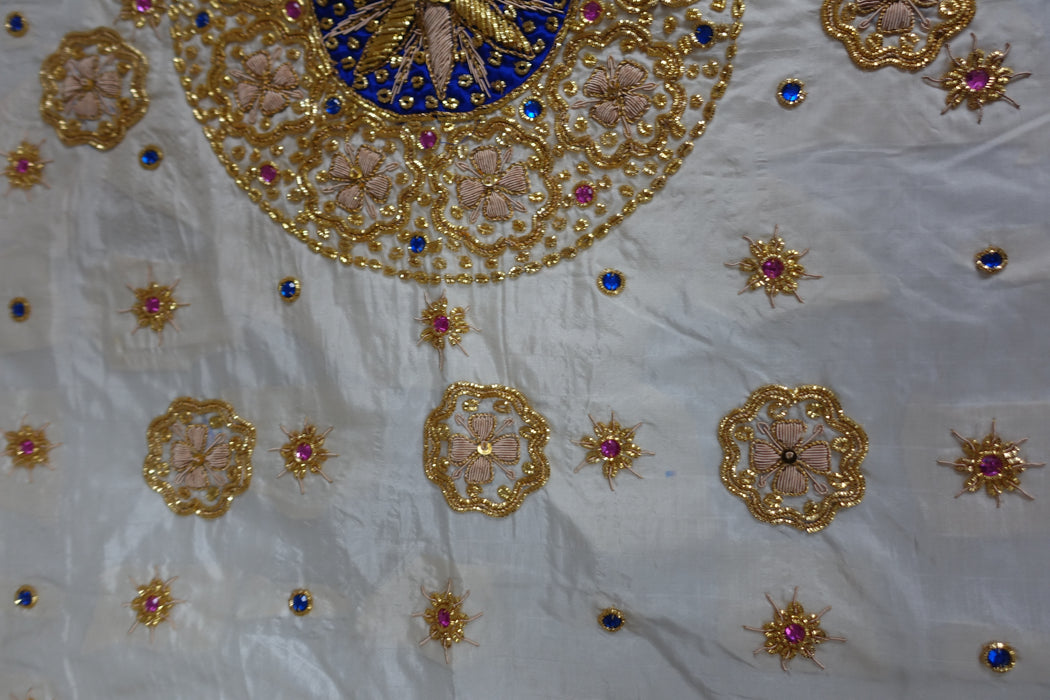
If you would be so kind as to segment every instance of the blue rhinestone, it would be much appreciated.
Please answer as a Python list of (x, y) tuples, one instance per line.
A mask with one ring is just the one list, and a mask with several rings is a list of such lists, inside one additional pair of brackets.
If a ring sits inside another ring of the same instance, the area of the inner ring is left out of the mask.
[(142, 164), (149, 166), (156, 165), (159, 161), (160, 157), (158, 152), (153, 149), (148, 149), (143, 151), (140, 157)]
[(13, 14), (8, 21), (8, 27), (11, 32), (17, 33), (23, 31), (25, 27), (24, 18), (18, 14)]
[(423, 251), (427, 244), (426, 238), (422, 236), (414, 236), (409, 243), (410, 250), (414, 253), (419, 253)]
[(280, 292), (281, 296), (289, 299), (294, 297), (298, 291), (298, 285), (293, 281), (286, 281), (281, 285)]
[(26, 312), (25, 304), (22, 302), (14, 302), (10, 308), (11, 312), (16, 318), (20, 318), (24, 316)]
[(793, 103), (798, 101), (800, 97), (802, 89), (802, 84), (795, 82), (789, 82), (782, 87), (780, 93), (781, 96), (786, 102)]
[(31, 606), (33, 602), (33, 592), (27, 589), (20, 589), (17, 593), (16, 603), (18, 606), (27, 607)]
[(195, 19), (195, 23), (198, 29), (202, 29), (206, 27), (210, 24), (210, 17), (208, 12), (200, 12)]
[(994, 668), (1002, 668), (1010, 665), (1013, 660), (1010, 650), (999, 648), (992, 648), (987, 653), (987, 660), (989, 665)]
[(542, 104), (538, 100), (530, 99), (524, 102), (522, 106), (523, 115), (530, 119), (536, 119), (542, 114), (543, 108)]
[(615, 630), (622, 626), (623, 622), (622, 618), (617, 615), (610, 613), (603, 616), (602, 621), (603, 626), (611, 630)]
[(987, 252), (980, 257), (980, 261), (981, 265), (989, 269), (998, 269), (1002, 267), (1003, 263), (1003, 258), (1001, 254), (997, 252)]
[(309, 606), (310, 601), (306, 594), (301, 593), (294, 596), (292, 603), (293, 609), (297, 612), (304, 612)]
[(696, 29), (694, 34), (697, 41), (703, 46), (705, 46), (711, 42), (714, 37), (714, 28), (709, 24), (701, 24)]
[(326, 112), (331, 115), (334, 115), (339, 113), (341, 109), (341, 101), (337, 98), (334, 97), (327, 100), (325, 108)]
[(619, 289), (622, 284), (622, 277), (618, 274), (614, 272), (607, 272), (602, 277), (602, 284), (605, 289), (609, 291), (615, 291)]

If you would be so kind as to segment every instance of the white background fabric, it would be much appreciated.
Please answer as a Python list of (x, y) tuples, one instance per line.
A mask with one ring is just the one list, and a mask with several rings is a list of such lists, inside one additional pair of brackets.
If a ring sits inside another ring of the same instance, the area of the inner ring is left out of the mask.
[[(1034, 502), (1007, 493), (1000, 508), (982, 493), (955, 499), (963, 478), (935, 462), (960, 454), (949, 430), (982, 437), (995, 417), (1005, 439), (1031, 438), (1023, 449), (1032, 462), (1050, 461), (1047, 297), (1050, 128), (1050, 10), (1043, 0), (981, 0), (972, 28), (986, 50), (1014, 44), (1007, 65), (1036, 73), (1007, 90), (1022, 108), (991, 104), (981, 125), (965, 108), (940, 116), (944, 94), (918, 77), (944, 73), (947, 56), (917, 74), (861, 71), (821, 28), (816, 0), (750, 5), (732, 83), (697, 151), (657, 199), (576, 260), (499, 286), (447, 290), (481, 330), (464, 341), (470, 357), (448, 351), (443, 373), (431, 348), (416, 345), (423, 288), (326, 262), (274, 226), (227, 177), (184, 103), (165, 34), (117, 25), (150, 59), (150, 112), (113, 151), (63, 147), (39, 118), (39, 66), (65, 33), (113, 23), (116, 2), (25, 3), (29, 36), (0, 36), (0, 150), (43, 139), (50, 189), (0, 198), (0, 297), (29, 297), (33, 311), (28, 323), (0, 322), (0, 429), (50, 421), (54, 468), (0, 479), (0, 592), (30, 582), (41, 594), (37, 608), (0, 607), (0, 693), (69, 700), (296, 698), (1043, 698), (1050, 694), (1047, 536), (1050, 529), (1050, 473), (1032, 468), (1022, 479)], [(718, 479), (717, 421), (765, 383), (826, 385), (870, 436), (866, 499), (816, 536), (758, 523)], [(503, 383), (521, 389), (552, 425), (550, 482), (509, 519), (453, 513), (422, 472), (420, 429), (448, 382)], [(219, 521), (174, 516), (142, 480), (146, 425), (182, 395), (224, 398), (258, 428), (252, 486)], [(752, 631), (771, 615), (764, 592), (785, 603), (796, 585), (807, 610), (832, 605), (823, 628), (850, 641), (819, 648), (826, 672), (799, 658), (785, 675)], [(722, 264), (746, 256), (743, 234), (767, 239), (775, 224), (820, 280), (802, 283), (803, 306), (781, 296), (774, 310), (760, 293), (737, 295), (746, 277)], [(657, 454), (635, 462), (644, 480), (622, 473), (612, 493), (594, 465), (572, 474), (584, 451), (572, 443), (613, 410), (625, 423), (644, 421), (637, 443)], [(413, 613), (427, 607), (418, 587), (440, 588), (448, 578), (472, 592), (465, 610), (485, 614), (466, 629), (481, 647), (457, 646), (450, 667)], [(332, 486), (314, 477), (303, 497), (271, 449), (307, 417), (330, 433)], [(143, 286), (148, 262), (161, 282), (180, 277), (178, 332), (134, 334), (127, 285)], [(124, 604), (157, 568), (186, 602), (151, 643)], [(1022, 655), (1015, 671), (1000, 677), (978, 663), (979, 648), (990, 639), (1007, 639)], [(1009, 251), (1009, 268), (991, 279), (973, 270), (972, 254), (991, 242)], [(793, 112), (777, 106), (774, 89), (788, 75), (804, 79), (810, 97)], [(627, 273), (627, 292), (614, 299), (597, 293), (594, 276), (607, 265)], [(287, 594), (301, 585), (314, 591), (315, 611), (302, 619), (288, 614)], [(594, 620), (611, 603), (626, 610), (629, 629), (609, 636)], [(161, 145), (167, 157), (156, 172), (139, 169), (135, 156), (147, 142)], [(304, 281), (301, 300), (285, 306), (274, 290), (286, 274)], [(957, 55), (969, 51), (965, 33), (951, 43)]]

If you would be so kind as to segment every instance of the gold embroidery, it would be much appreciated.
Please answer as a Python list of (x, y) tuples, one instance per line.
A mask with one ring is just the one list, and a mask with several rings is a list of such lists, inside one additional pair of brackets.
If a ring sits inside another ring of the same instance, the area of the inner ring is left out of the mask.
[(148, 452), (143, 467), (143, 474), (148, 486), (162, 495), (169, 508), (178, 515), (194, 514), (204, 518), (220, 517), (227, 512), (235, 497), (246, 491), (250, 483), (252, 472), (251, 455), (255, 445), (255, 430), (252, 424), (238, 417), (229, 403), (218, 399), (198, 400), (188, 397), (174, 399), (165, 414), (153, 419), (147, 431)]
[(284, 446), (269, 449), (273, 452), (279, 452), (284, 461), (284, 469), (277, 478), (289, 472), (298, 482), (301, 493), (305, 493), (304, 480), (309, 473), (317, 474), (332, 484), (332, 479), (323, 472), (322, 466), (329, 458), (339, 456), (329, 452), (323, 447), (325, 439), (333, 428), (329, 428), (320, 434), (315, 426), (306, 422), (302, 430), (293, 433), (280, 426), (288, 438)]
[(53, 161), (41, 158), (40, 149), (44, 141), (37, 144), (22, 141), (17, 148), (4, 154), (7, 159), (7, 165), (4, 171), (9, 183), (8, 193), (15, 188), (29, 190), (37, 184), (41, 184), (46, 188), (50, 188), (43, 175), (45, 165)]
[(162, 285), (152, 280), (152, 268), (148, 268), (147, 286), (142, 288), (136, 288), (126, 285), (136, 298), (136, 303), (127, 309), (121, 310), (117, 313), (134, 313), (138, 324), (131, 334), (136, 333), (139, 328), (148, 328), (158, 335), (159, 343), (163, 344), (163, 330), (167, 324), (171, 324), (178, 333), (179, 329), (174, 320), (175, 311), (179, 308), (188, 306), (191, 304), (178, 302), (173, 294), (179, 283), (178, 279), (171, 285)]
[(170, 584), (178, 578), (176, 577), (167, 580), (163, 580), (157, 575), (149, 583), (139, 586), (133, 580), (131, 584), (137, 588), (137, 596), (130, 602), (124, 605), (133, 609), (136, 615), (135, 621), (129, 630), (129, 635), (140, 623), (149, 629), (150, 642), (152, 641), (156, 626), (163, 622), (168, 620), (176, 605), (187, 601), (175, 599), (172, 595)]
[(457, 596), (452, 593), (452, 582), (449, 578), (446, 591), (429, 593), (421, 586), (421, 593), (431, 603), (424, 612), (413, 613), (413, 617), (422, 617), (429, 627), (428, 636), (421, 640), (420, 647), (432, 640), (438, 641), (443, 648), (447, 665), (451, 661), (450, 652), (452, 645), (465, 641), (474, 646), (479, 646), (478, 642), (465, 637), (464, 630), (466, 624), (479, 618), (484, 613), (468, 616), (462, 611), (462, 605), (470, 595), (469, 589), (461, 596)]
[[(717, 40), (694, 38), (700, 13), (681, 23), (663, 21), (699, 3), (683, 0), (571, 8), (562, 0), (514, 0), (497, 14), (488, 0), (456, 0), (450, 4), (392, 0), (349, 6), (320, 22), (312, 2), (293, 15), (280, 3), (178, 3), (171, 12), (176, 67), (190, 105), (227, 171), (271, 219), (319, 253), (338, 262), (429, 285), (487, 283), (539, 272), (590, 247), (664, 187), (706, 128), (729, 82), (745, 3), (733, 1), (730, 21), (714, 29)], [(611, 197), (590, 208), (586, 218), (575, 216), (574, 180), (563, 175), (587, 167), (604, 170), (592, 181)], [(474, 42), (488, 43), (489, 63), (512, 68), (525, 82), (490, 80), (489, 64), (479, 59)], [(513, 20), (516, 7), (542, 12), (553, 7), (547, 22)], [(326, 43), (354, 52), (334, 67)], [(529, 29), (554, 33), (553, 39), (521, 41)], [(575, 236), (566, 241), (550, 233), (570, 228)], [(702, 72), (694, 58), (702, 52), (710, 60)], [(419, 249), (407, 244), (418, 237), (429, 242)], [(414, 66), (426, 66), (429, 84)], [(207, 7), (208, 22), (194, 21)], [(549, 50), (539, 67), (535, 57)]]
[(64, 37), (56, 51), (45, 59), (41, 67), (40, 79), (43, 90), (40, 106), (42, 120), (54, 128), (63, 144), (71, 146), (87, 143), (100, 150), (108, 150), (120, 143), (129, 129), (145, 115), (149, 101), (145, 86), (148, 67), (147, 58), (112, 29), (100, 27), (88, 32), (71, 32)]
[(745, 286), (739, 293), (764, 288), (771, 306), (775, 308), (774, 297), (780, 294), (792, 294), (801, 304), (803, 300), (797, 293), (799, 279), (821, 279), (819, 275), (808, 274), (799, 261), (808, 251), (785, 250), (785, 242), (778, 234), (778, 228), (776, 225), (772, 237), (768, 244), (761, 240), (755, 242), (746, 236), (742, 237), (749, 243), (751, 257), (732, 263), (724, 263), (728, 267), (737, 267), (750, 275)]
[[(527, 495), (541, 488), (549, 478), (550, 468), (543, 449), (549, 438), (550, 430), (544, 417), (531, 408), (523, 394), (515, 389), (498, 385), (480, 385), (468, 382), (457, 382), (447, 387), (441, 404), (430, 413), (424, 425), (424, 469), (427, 477), (439, 487), (450, 507), (458, 512), (477, 511), (493, 517), (505, 517), (518, 509)], [(494, 489), (500, 500), (494, 501), (486, 497), (484, 487), (494, 482), (498, 475), (499, 483)], [(493, 412), (478, 412), (483, 401)], [(459, 490), (456, 482), (462, 478), (465, 491)], [(465, 432), (454, 432), (453, 422)], [(513, 469), (520, 465), (520, 477)], [(463, 413), (471, 413), (468, 420)]]
[(62, 443), (51, 443), (46, 436), (46, 429), (51, 424), (47, 423), (37, 429), (25, 423), (23, 418), (23, 422), (17, 430), (5, 432), (6, 444), (5, 453), (11, 460), (13, 467), (26, 469), (31, 482), (33, 471), (38, 465), (53, 469), (50, 463), (50, 451)]
[(602, 464), (602, 473), (609, 483), (610, 489), (614, 490), (613, 480), (622, 468), (639, 478), (643, 477), (633, 470), (633, 459), (645, 455), (653, 455), (654, 453), (641, 449), (634, 441), (634, 434), (642, 423), (629, 427), (622, 426), (617, 422), (613, 413), (608, 423), (599, 423), (589, 416), (595, 436), (584, 436), (576, 444), (588, 450), (584, 460), (575, 468), (574, 473), (589, 464)]
[(597, 617), (599, 625), (606, 631), (612, 633), (618, 632), (624, 628), (627, 622), (625, 615), (622, 611), (614, 607), (610, 607), (601, 611)]
[(788, 671), (787, 663), (797, 655), (810, 660), (824, 671), (824, 665), (814, 657), (817, 646), (827, 641), (845, 642), (846, 638), (829, 636), (821, 627), (821, 617), (832, 609), (830, 605), (819, 612), (807, 614), (802, 605), (797, 602), (797, 586), (791, 601), (783, 610), (778, 607), (767, 593), (766, 598), (774, 610), (773, 620), (767, 622), (760, 628), (744, 626), (744, 629), (764, 634), (766, 638), (764, 645), (754, 650), (754, 655), (764, 651), (771, 655), (780, 655), (781, 670)]
[(977, 47), (976, 35), (971, 33), (972, 41), (971, 51), (963, 60), (952, 55), (950, 45), (947, 49), (952, 66), (941, 78), (924, 77), (924, 81), (947, 90), (943, 114), (965, 103), (969, 110), (978, 112), (978, 123), (982, 121), (984, 104), (1002, 99), (1019, 110), (1020, 105), (1005, 94), (1006, 87), (1011, 81), (1030, 77), (1031, 73), (1015, 73), (1011, 68), (1001, 65), (1009, 53), (1010, 45), (1006, 44), (1004, 50), (987, 53)]
[[(865, 492), (865, 478), (859, 469), (870, 444), (864, 430), (844, 413), (835, 394), (825, 387), (810, 385), (791, 388), (768, 384), (755, 390), (742, 407), (731, 411), (720, 422), (718, 435), (723, 454), (721, 477), (726, 488), (744, 501), (754, 518), (772, 525), (786, 524), (809, 533), (818, 532), (829, 525), (839, 509), (859, 505)], [(749, 451), (747, 466), (741, 470), (741, 444), (746, 444)], [(764, 407), (771, 424), (757, 420)], [(819, 501), (809, 498), (809, 488), (822, 497)], [(816, 423), (789, 417), (793, 412)], [(804, 499), (798, 508), (796, 499)]]
[[(862, 69), (872, 70), (891, 65), (904, 70), (915, 71), (934, 61), (944, 42), (963, 30), (973, 18), (976, 10), (976, 0), (824, 0), (822, 8), (822, 22), (826, 32), (842, 42), (854, 63)], [(915, 30), (916, 22), (926, 41)]]
[(446, 296), (444, 292), (438, 299), (431, 303), (424, 293), (425, 308), (417, 319), (424, 327), (420, 332), (420, 338), (419, 343), (427, 342), (439, 351), (439, 365), (443, 367), (445, 343), (458, 348), (466, 355), (466, 351), (461, 344), (463, 335), (472, 330), (477, 331), (466, 320), (466, 315), (469, 311), (469, 307), (454, 307), (449, 310)]
[(952, 429), (952, 434), (962, 445), (963, 455), (954, 461), (938, 460), (938, 464), (953, 467), (957, 472), (968, 475), (963, 488), (955, 497), (959, 497), (966, 492), (975, 493), (983, 488), (988, 496), (995, 499), (997, 508), (1001, 505), (1000, 499), (1001, 493), (1016, 491), (1027, 500), (1034, 500), (1032, 496), (1025, 492), (1020, 485), (1020, 475), (1025, 469), (1046, 466), (1041, 463), (1028, 463), (1020, 454), (1020, 446), (1026, 442), (1027, 438), (1012, 442), (1006, 442), (996, 434), (994, 419), (990, 433), (978, 442), (976, 439), (964, 437)]
[(132, 21), (137, 29), (148, 25), (155, 31), (168, 10), (162, 0), (121, 0), (121, 10), (117, 21)]

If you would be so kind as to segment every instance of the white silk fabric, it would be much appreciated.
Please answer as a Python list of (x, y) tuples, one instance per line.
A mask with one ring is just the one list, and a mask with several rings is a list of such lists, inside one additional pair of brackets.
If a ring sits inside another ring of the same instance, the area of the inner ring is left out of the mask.
[[(477, 328), (440, 368), (432, 347), (417, 345), (423, 288), (325, 261), (271, 223), (228, 178), (183, 100), (165, 31), (115, 26), (149, 57), (149, 112), (113, 151), (64, 147), (39, 117), (39, 65), (66, 32), (113, 24), (117, 2), (12, 3), (31, 21), (26, 37), (0, 36), (0, 151), (42, 140), (49, 188), (0, 198), (0, 295), (31, 300), (28, 322), (0, 321), (0, 430), (49, 422), (53, 468), (0, 476), (0, 592), (35, 585), (40, 602), (31, 610), (0, 606), (0, 695), (41, 700), (363, 698), (852, 698), (1042, 698), (1050, 696), (1049, 471), (1031, 468), (1021, 482), (1037, 500), (958, 493), (963, 477), (936, 463), (960, 454), (950, 430), (980, 438), (992, 423), (1033, 462), (1050, 461), (1049, 275), (1050, 11), (1045, 0), (982, 0), (971, 29), (987, 51), (1013, 44), (1006, 64), (1035, 75), (1009, 84), (1007, 94), (1021, 105), (988, 104), (981, 125), (965, 107), (940, 115), (945, 93), (920, 79), (947, 70), (947, 55), (917, 73), (860, 70), (820, 25), (818, 2), (749, 3), (730, 88), (691, 157), (655, 200), (574, 260), (504, 284), (446, 290)], [(716, 429), (720, 418), (764, 383), (829, 386), (870, 438), (865, 499), (814, 536), (758, 522), (721, 484)], [(506, 519), (452, 512), (421, 468), (422, 425), (450, 382), (501, 383), (520, 389), (551, 425), (549, 482)], [(225, 399), (258, 430), (251, 487), (218, 521), (176, 516), (143, 481), (146, 426), (178, 396)], [(817, 649), (825, 670), (797, 657), (786, 675), (743, 625), (760, 626), (796, 587), (807, 611), (830, 606), (823, 629), (849, 640)], [(803, 305), (782, 295), (773, 310), (761, 292), (738, 294), (746, 275), (723, 265), (748, 254), (743, 235), (767, 240), (776, 224), (790, 248), (809, 248)], [(611, 492), (596, 465), (572, 473), (585, 452), (573, 443), (614, 411), (654, 456), (639, 458)], [(471, 589), (465, 613), (485, 612), (465, 630), (481, 646), (457, 645), (449, 666), (415, 613), (451, 578), (456, 591)], [(273, 449), (307, 419), (327, 429), (331, 485), (314, 476), (302, 496)], [(180, 279), (178, 331), (135, 333), (128, 286), (144, 286), (150, 265), (156, 281)], [(157, 571), (184, 601), (151, 641), (124, 603)], [(1008, 641), (1021, 657), (1011, 674), (993, 674), (978, 662), (979, 649), (990, 640)], [(993, 278), (974, 271), (973, 253), (991, 243), (1009, 252), (1009, 267)], [(775, 87), (787, 76), (803, 79), (809, 98), (794, 111), (777, 105)], [(594, 279), (606, 266), (623, 270), (628, 286), (618, 298), (599, 294)], [(627, 613), (627, 628), (614, 636), (598, 628), (597, 613), (612, 604)], [(313, 591), (314, 611), (292, 617), (286, 599), (299, 586)], [(289, 306), (276, 295), (277, 281), (290, 274), (302, 279), (302, 297)], [(156, 171), (141, 170), (135, 157), (146, 144), (160, 145), (166, 157)], [(965, 33), (949, 43), (960, 57), (970, 50)]]

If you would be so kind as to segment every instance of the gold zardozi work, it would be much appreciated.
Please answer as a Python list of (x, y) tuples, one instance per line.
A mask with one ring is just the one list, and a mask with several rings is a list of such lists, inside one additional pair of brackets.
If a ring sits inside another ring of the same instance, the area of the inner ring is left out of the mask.
[[(254, 0), (232, 3), (182, 1), (172, 3), (170, 14), (176, 67), (189, 104), (217, 155), (235, 181), (270, 218), (317, 253), (346, 265), (428, 285), (490, 283), (537, 272), (578, 255), (658, 194), (705, 131), (730, 80), (745, 6), (743, 0), (602, 1), (600, 19), (585, 18), (579, 4), (563, 0), (457, 0), (451, 3), (416, 3), (401, 0), (356, 4), (326, 1), (289, 3)], [(329, 53), (367, 25), (369, 36), (353, 47), (362, 54), (335, 65)], [(496, 64), (525, 78), (513, 89), (489, 75)], [(425, 113), (412, 91), (430, 90), (415, 66), (425, 66), (434, 80)], [(554, 43), (522, 43), (522, 33), (547, 25)], [(470, 96), (470, 109), (450, 96), (454, 89)], [(537, 20), (521, 21), (520, 11), (537, 13)], [(355, 78), (346, 83), (338, 71)]]
[[(754, 391), (743, 406), (728, 413), (719, 424), (718, 436), (723, 453), (720, 475), (726, 488), (744, 501), (755, 518), (772, 525), (786, 524), (809, 533), (818, 532), (829, 525), (840, 508), (853, 507), (861, 502), (865, 489), (865, 478), (859, 469), (868, 449), (868, 438), (861, 426), (845, 415), (834, 392), (821, 386), (809, 385), (792, 388), (768, 384)], [(748, 452), (746, 463), (741, 459), (745, 448)], [(817, 501), (809, 495), (811, 491), (821, 498)]]
[(45, 59), (40, 69), (40, 79), (43, 90), (40, 106), (41, 118), (54, 128), (63, 144), (71, 146), (87, 143), (100, 150), (108, 150), (119, 144), (129, 129), (145, 115), (149, 101), (146, 89), (148, 62), (143, 54), (122, 39), (118, 32), (103, 26), (87, 32), (71, 32), (65, 36), (56, 51)]
[(197, 400), (189, 397), (180, 397), (172, 402), (166, 413), (153, 419), (147, 431), (148, 453), (144, 462), (143, 475), (148, 485), (163, 496), (169, 508), (178, 515), (196, 515), (206, 518), (220, 517), (227, 512), (234, 498), (248, 489), (252, 474), (251, 456), (255, 443), (255, 430), (252, 424), (238, 417), (229, 403), (218, 399)]
[(854, 63), (862, 69), (871, 70), (891, 66), (914, 72), (929, 64), (936, 58), (945, 42), (963, 30), (972, 20), (976, 11), (976, 0), (824, 0), (822, 8), (822, 19), (825, 32), (842, 42)]
[[(523, 394), (510, 387), (458, 382), (447, 387), (441, 404), (431, 412), (424, 425), (424, 469), (428, 478), (438, 485), (450, 507), (459, 512), (478, 511), (493, 517), (504, 517), (517, 510), (527, 495), (541, 488), (549, 477), (550, 467), (543, 451), (551, 432), (544, 417), (531, 408)], [(493, 490), (498, 500), (489, 499)]]

